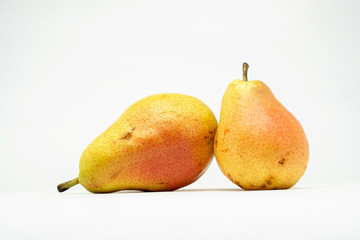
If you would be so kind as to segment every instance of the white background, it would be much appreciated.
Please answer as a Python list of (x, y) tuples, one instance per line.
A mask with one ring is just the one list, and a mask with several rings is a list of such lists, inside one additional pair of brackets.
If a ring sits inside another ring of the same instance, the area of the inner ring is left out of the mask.
[[(100, 236), (114, 237), (113, 232), (128, 237), (138, 229), (148, 229), (145, 235), (133, 235), (139, 237), (156, 237), (152, 232), (153, 213), (162, 224), (182, 225), (187, 218), (192, 220), (184, 228), (167, 226), (158, 231), (165, 233), (157, 237), (168, 237), (174, 232), (183, 230), (190, 236), (213, 238), (256, 237), (286, 237), (294, 231), (275, 234), (277, 228), (292, 226), (299, 236), (330, 237), (338, 238), (341, 234), (349, 239), (360, 237), (360, 231), (354, 223), (360, 210), (353, 200), (359, 200), (360, 164), (358, 153), (360, 142), (360, 27), (360, 1), (100, 1), (2, 1), (0, 4), (0, 199), (2, 207), (0, 238), (13, 239), (25, 237), (63, 239), (67, 236)], [(215, 161), (203, 177), (193, 184), (176, 193), (133, 193), (105, 195), (92, 195), (80, 186), (75, 187), (62, 195), (56, 193), (56, 184), (77, 177), (79, 157), (87, 145), (116, 120), (129, 105), (142, 98), (155, 93), (170, 92), (184, 93), (198, 98), (208, 105), (219, 119), (222, 95), (231, 80), (242, 78), (241, 65), (245, 60), (250, 64), (249, 80), (262, 80), (270, 87), (275, 95), (301, 122), (308, 137), (310, 148), (310, 157), (307, 172), (292, 191), (256, 192), (242, 192), (221, 173)], [(95, 218), (105, 217), (107, 222), (115, 224), (113, 217), (132, 216), (132, 208), (138, 214), (137, 227), (123, 219), (121, 230), (99, 226), (93, 235), (87, 230), (91, 223), (91, 204), (96, 204)], [(303, 224), (310, 219), (323, 224), (315, 229)], [(291, 209), (299, 205), (303, 206), (294, 212), (283, 210), (282, 205)], [(73, 224), (80, 224), (78, 229), (65, 224), (70, 218)], [(298, 202), (277, 205), (281, 199)], [(119, 212), (117, 201), (128, 206)], [(315, 208), (324, 219), (314, 219)], [(109, 215), (101, 211), (100, 205), (106, 205)], [(262, 206), (266, 202), (274, 203), (276, 208)], [(338, 214), (335, 221), (325, 217), (332, 214)], [(274, 215), (275, 219), (262, 217), (262, 213)], [(288, 221), (298, 213), (299, 222)], [(47, 223), (47, 231), (35, 228)], [(151, 206), (168, 209), (156, 211)], [(258, 230), (256, 218), (262, 219)], [(263, 229), (273, 234), (261, 235)], [(190, 214), (195, 211), (198, 222)], [(207, 229), (208, 235), (200, 234)], [(255, 216), (250, 211), (257, 209)]]

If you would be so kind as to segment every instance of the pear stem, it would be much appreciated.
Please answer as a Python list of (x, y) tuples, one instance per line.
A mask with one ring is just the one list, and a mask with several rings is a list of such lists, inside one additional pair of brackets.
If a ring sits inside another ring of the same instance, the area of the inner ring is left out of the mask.
[(57, 188), (59, 192), (63, 192), (76, 185), (79, 184), (78, 178), (75, 178), (75, 179), (62, 183), (57, 186)]
[(249, 66), (245, 61), (243, 64), (243, 81), (248, 81), (247, 77), (247, 73)]

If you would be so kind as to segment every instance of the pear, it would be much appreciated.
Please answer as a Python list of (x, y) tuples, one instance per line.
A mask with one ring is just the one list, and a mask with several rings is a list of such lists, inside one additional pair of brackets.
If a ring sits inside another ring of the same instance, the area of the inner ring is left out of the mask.
[(158, 94), (147, 97), (138, 101), (132, 105), (104, 132), (93, 141), (82, 153), (78, 178), (61, 184), (57, 187), (60, 193), (79, 183), (89, 191), (95, 193), (107, 193), (122, 190), (167, 191), (178, 189), (194, 182), (206, 171), (213, 157), (213, 143), (217, 127), (217, 121), (211, 110), (202, 102), (196, 98), (181, 94), (170, 93), (166, 94)]
[(248, 190), (283, 189), (288, 189), (295, 185), (303, 175), (307, 166), (309, 155), (309, 151), (308, 142), (303, 129), (298, 121), (275, 97), (269, 88), (262, 81), (247, 81), (247, 77), (248, 63), (243, 63), (243, 80), (235, 80), (228, 86), (222, 100), (221, 110), (219, 124), (215, 138), (214, 145), (215, 156), (218, 164), (223, 173), (233, 182), (242, 188)]

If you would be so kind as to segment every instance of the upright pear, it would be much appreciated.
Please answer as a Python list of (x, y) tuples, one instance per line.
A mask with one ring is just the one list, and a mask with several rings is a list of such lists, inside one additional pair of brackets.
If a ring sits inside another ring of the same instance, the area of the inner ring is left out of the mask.
[(213, 157), (213, 143), (217, 127), (217, 121), (211, 110), (201, 101), (193, 97), (180, 94), (157, 94), (145, 98), (135, 103), (126, 110), (119, 119), (87, 147), (80, 158), (80, 169), (78, 178), (59, 185), (57, 189), (61, 192), (79, 183), (89, 191), (96, 193), (105, 193), (124, 190), (165, 191), (178, 189), (194, 182), (205, 172)]
[(251, 190), (280, 189), (285, 189), (293, 187), (303, 175), (307, 166), (309, 155), (309, 151), (308, 142), (303, 129), (298, 121), (275, 97), (269, 88), (262, 81), (247, 81), (247, 76), (248, 64), (244, 62), (243, 69), (243, 80), (234, 80), (228, 87), (223, 97), (219, 123), (215, 139), (214, 146), (215, 155), (219, 166), (223, 173), (233, 182), (244, 189)]

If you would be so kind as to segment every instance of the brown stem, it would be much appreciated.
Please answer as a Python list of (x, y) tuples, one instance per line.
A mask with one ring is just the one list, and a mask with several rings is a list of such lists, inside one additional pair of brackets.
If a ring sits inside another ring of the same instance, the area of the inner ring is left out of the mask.
[(249, 66), (245, 61), (243, 64), (243, 81), (248, 81), (247, 77), (247, 73)]
[(62, 183), (57, 186), (57, 188), (59, 192), (63, 192), (76, 185), (79, 184), (78, 178), (75, 178), (75, 179)]

